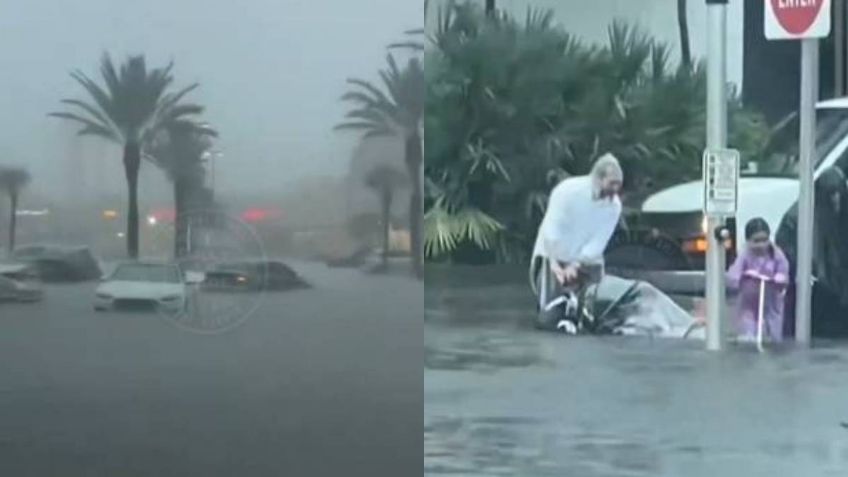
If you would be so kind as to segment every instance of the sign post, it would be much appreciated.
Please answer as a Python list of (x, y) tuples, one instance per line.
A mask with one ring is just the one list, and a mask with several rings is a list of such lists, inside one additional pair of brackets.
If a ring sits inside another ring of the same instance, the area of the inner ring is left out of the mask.
[(765, 37), (770, 40), (801, 40), (801, 73), (799, 117), (800, 123), (799, 154), (799, 191), (796, 286), (796, 341), (802, 344), (809, 344), (811, 336), (811, 312), (814, 209), (814, 166), (816, 117), (815, 109), (818, 98), (819, 68), (818, 39), (829, 35), (831, 28), (831, 0), (765, 0)]
[[(722, 201), (715, 202), (716, 197), (724, 197), (720, 190), (715, 189), (719, 163), (727, 142), (726, 48), (727, 0), (706, 0), (708, 13), (707, 57), (707, 116), (706, 139), (707, 151), (704, 156), (705, 212), (707, 220), (706, 286), (705, 290), (706, 306), (706, 346), (708, 350), (715, 351), (721, 350), (723, 343), (723, 319), (726, 305), (725, 282), (725, 251), (721, 240), (713, 232), (724, 226), (725, 214), (717, 213), (713, 206), (721, 206)], [(723, 190), (724, 180), (722, 179), (718, 188)]]
[(731, 149), (709, 149), (704, 153), (703, 162), (703, 172), (705, 191), (704, 213), (709, 217), (727, 217), (736, 215), (738, 201), (738, 185), (740, 173), (740, 155), (738, 151)]

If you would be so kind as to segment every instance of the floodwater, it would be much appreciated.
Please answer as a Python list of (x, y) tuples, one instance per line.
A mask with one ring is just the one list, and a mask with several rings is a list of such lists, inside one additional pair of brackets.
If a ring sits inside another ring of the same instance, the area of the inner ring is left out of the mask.
[(848, 401), (848, 346), (838, 343), (818, 343), (811, 351), (787, 347), (760, 354), (745, 345), (730, 346), (724, 353), (707, 353), (701, 342), (641, 337), (571, 337), (537, 332), (530, 327), (532, 305), (523, 268), (433, 270), (427, 278), (425, 298), (425, 346), (424, 475), (477, 476), (673, 477), (844, 476), (848, 470)]
[[(48, 285), (43, 303), (0, 305), (0, 477), (105, 477), (128, 476), (183, 477), (236, 477), (409, 475), (421, 462), (420, 412), (422, 391), (420, 374), (422, 285), (404, 270), (396, 275), (370, 275), (354, 270), (329, 269), (319, 264), (294, 263), (294, 267), (314, 287), (290, 292), (244, 295), (260, 302), (258, 308), (236, 308), (249, 314), (244, 321), (176, 323), (157, 313), (119, 312), (94, 313), (91, 305), (97, 283)], [(236, 325), (214, 334), (196, 325)], [(225, 318), (233, 309), (217, 308), (212, 318)], [(232, 297), (237, 306), (243, 297)]]

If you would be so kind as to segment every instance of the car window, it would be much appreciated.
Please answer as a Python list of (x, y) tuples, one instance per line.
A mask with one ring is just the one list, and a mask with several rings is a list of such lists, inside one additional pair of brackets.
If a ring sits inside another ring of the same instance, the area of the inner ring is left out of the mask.
[(181, 283), (179, 270), (175, 267), (170, 266), (148, 265), (133, 265), (122, 265), (115, 271), (111, 278), (112, 280), (121, 281), (145, 282), (168, 283)]

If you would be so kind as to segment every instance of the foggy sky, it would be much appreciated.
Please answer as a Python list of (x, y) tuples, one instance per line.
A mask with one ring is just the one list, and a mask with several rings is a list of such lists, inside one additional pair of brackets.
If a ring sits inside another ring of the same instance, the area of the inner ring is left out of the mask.
[(217, 167), (217, 189), (224, 191), (270, 190), (282, 188), (307, 175), (345, 174), (354, 140), (353, 134), (340, 134), (331, 131), (347, 108), (337, 100), (347, 89), (345, 79), (352, 76), (376, 79), (376, 70), (385, 64), (386, 45), (401, 38), (404, 30), (422, 27), (423, 15), (422, 0), (3, 0), (0, 4), (0, 163), (27, 164), (35, 176), (34, 188), (64, 190), (61, 183), (67, 180), (67, 169), (61, 165), (68, 143), (55, 119), (47, 118), (46, 113), (60, 109), (59, 99), (70, 97), (88, 98), (67, 72), (78, 67), (97, 80), (100, 55), (108, 50), (117, 61), (127, 54), (144, 53), (153, 67), (175, 60), (176, 87), (198, 81), (202, 87), (188, 98), (209, 107), (205, 117), (221, 132), (219, 147), (225, 155)]

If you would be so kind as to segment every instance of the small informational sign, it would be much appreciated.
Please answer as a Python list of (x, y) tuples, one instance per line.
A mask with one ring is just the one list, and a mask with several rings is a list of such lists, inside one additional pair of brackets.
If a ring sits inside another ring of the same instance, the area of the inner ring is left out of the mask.
[(764, 0), (765, 10), (764, 15), (765, 37), (770, 40), (785, 40), (828, 37), (831, 30), (831, 0)]
[(706, 150), (703, 157), (703, 176), (705, 188), (705, 198), (704, 213), (709, 216), (722, 217), (735, 215), (737, 210), (738, 196), (738, 187), (740, 172), (740, 155), (738, 151), (730, 149), (717, 149), (715, 150)]

